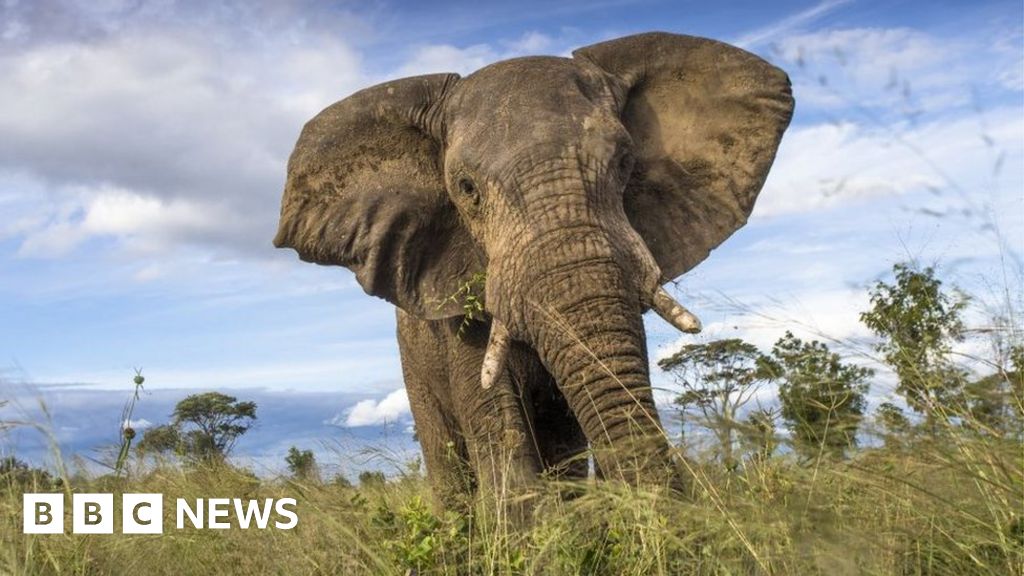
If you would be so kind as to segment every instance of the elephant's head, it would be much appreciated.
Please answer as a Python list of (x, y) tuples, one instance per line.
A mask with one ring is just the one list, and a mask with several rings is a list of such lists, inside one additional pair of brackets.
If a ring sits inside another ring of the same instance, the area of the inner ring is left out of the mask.
[[(365, 89), (325, 109), (305, 126), (290, 161), (276, 246), (294, 248), (304, 261), (350, 267), (366, 292), (388, 300), (413, 315), (429, 319), (461, 315), (464, 310), (449, 298), (473, 274), (486, 271), (486, 310), (495, 318), (487, 361), (498, 363), (509, 338), (530, 344), (556, 380), (592, 444), (646, 451), (654, 459), (664, 459), (664, 441), (631, 446), (629, 438), (657, 437), (660, 429), (650, 388), (642, 313), (652, 307), (682, 330), (695, 328), (693, 319), (659, 287), (704, 260), (709, 252), (747, 221), (793, 111), (788, 76), (755, 55), (712, 40), (652, 32), (577, 49), (572, 58), (533, 57), (497, 62), (466, 77), (442, 74), (401, 79)], [(624, 462), (619, 456), (600, 462), (606, 471)]]

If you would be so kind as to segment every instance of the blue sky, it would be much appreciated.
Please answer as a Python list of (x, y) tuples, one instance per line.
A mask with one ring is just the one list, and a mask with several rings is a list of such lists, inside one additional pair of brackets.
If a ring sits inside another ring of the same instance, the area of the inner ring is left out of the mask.
[[(410, 418), (402, 392), (392, 306), (363, 294), (348, 271), (302, 264), (292, 253), (271, 248), (288, 154), (303, 123), (323, 107), (362, 87), (393, 78), (429, 72), (470, 72), (495, 60), (530, 54), (560, 54), (605, 39), (653, 29), (707, 36), (742, 45), (786, 69), (792, 77), (798, 109), (750, 223), (671, 289), (703, 319), (707, 329), (698, 339), (740, 336), (767, 347), (787, 329), (853, 343), (868, 336), (856, 317), (866, 306), (865, 287), (903, 259), (938, 264), (943, 276), (995, 306), (1005, 292), (1020, 294), (1024, 245), (1024, 44), (1021, 2), (688, 2), (631, 1), (490, 3), (356, 2), (66, 2), (5, 0), (0, 8), (0, 398), (14, 400), (0, 415), (38, 420), (37, 400), (46, 401), (65, 448), (77, 452), (97, 443), (108, 419), (114, 427), (136, 366), (144, 369), (152, 395), (143, 400), (146, 421), (159, 422), (188, 390), (222, 389), (290, 408), (264, 412), (260, 431), (238, 445), (238, 452), (270, 461), (294, 443), (314, 447), (339, 435), (402, 430)], [(646, 319), (653, 359), (687, 341), (654, 316)], [(883, 374), (871, 397), (876, 402), (890, 397)], [(970, 316), (975, 326), (990, 322), (979, 305)], [(24, 431), (15, 438), (24, 453), (31, 442)]]

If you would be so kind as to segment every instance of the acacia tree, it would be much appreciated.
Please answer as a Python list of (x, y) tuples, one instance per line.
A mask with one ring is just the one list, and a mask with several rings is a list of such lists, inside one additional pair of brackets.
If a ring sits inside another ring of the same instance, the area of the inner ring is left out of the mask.
[(861, 314), (861, 321), (880, 338), (876, 348), (896, 374), (899, 380), (897, 391), (903, 396), (910, 408), (924, 415), (932, 430), (943, 407), (959, 403), (966, 374), (949, 359), (953, 345), (964, 339), (964, 325), (960, 316), (967, 304), (967, 297), (960, 292), (947, 293), (931, 267), (918, 270), (905, 263), (897, 263), (893, 268), (895, 284), (879, 281), (870, 291), (871, 309)]
[(220, 462), (229, 454), (237, 439), (251, 428), (256, 418), (256, 403), (247, 401), (238, 401), (235, 397), (217, 392), (209, 392), (189, 396), (177, 403), (170, 423), (149, 429), (136, 449), (144, 453), (177, 454), (198, 462)]
[(169, 455), (179, 453), (182, 449), (180, 432), (177, 427), (169, 424), (155, 426), (146, 430), (141, 440), (136, 446), (136, 450), (144, 454), (154, 454)]
[(250, 429), (256, 418), (256, 403), (248, 401), (238, 401), (235, 397), (217, 392), (207, 392), (186, 397), (176, 405), (173, 415), (173, 425), (183, 431), (182, 440), (185, 445), (185, 452), (200, 460), (207, 461), (222, 460), (232, 449), (238, 437)]
[(724, 339), (701, 344), (686, 345), (673, 355), (658, 362), (659, 367), (672, 375), (681, 390), (674, 402), (680, 407), (685, 422), (687, 415), (694, 416), (697, 423), (713, 432), (717, 440), (721, 460), (730, 469), (736, 466), (734, 451), (735, 432), (742, 427), (737, 418), (742, 407), (749, 402), (760, 387), (770, 379), (765, 369), (765, 358), (755, 346), (740, 339)]
[(773, 375), (778, 381), (782, 416), (793, 432), (794, 447), (805, 456), (814, 456), (822, 452), (835, 456), (842, 456), (846, 449), (856, 446), (856, 433), (863, 415), (868, 384), (867, 380), (873, 373), (871, 369), (842, 363), (839, 355), (830, 351), (826, 344), (817, 341), (805, 342), (788, 332), (774, 344), (769, 364)]

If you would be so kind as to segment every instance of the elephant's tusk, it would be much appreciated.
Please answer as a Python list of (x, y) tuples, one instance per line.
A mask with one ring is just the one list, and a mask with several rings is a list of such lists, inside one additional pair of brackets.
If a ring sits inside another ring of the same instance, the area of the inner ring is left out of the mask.
[(684, 333), (697, 333), (701, 331), (702, 327), (700, 320), (693, 314), (680, 304), (667, 293), (660, 285), (653, 295), (653, 301), (652, 306), (655, 312), (666, 321)]
[(509, 332), (500, 321), (495, 318), (492, 322), (489, 339), (481, 370), (481, 384), (484, 389), (491, 388), (504, 369), (510, 343)]

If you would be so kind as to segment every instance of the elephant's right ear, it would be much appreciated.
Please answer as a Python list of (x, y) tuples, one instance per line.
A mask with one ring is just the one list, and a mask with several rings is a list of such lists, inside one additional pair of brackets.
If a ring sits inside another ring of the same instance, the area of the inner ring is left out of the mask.
[(794, 104), (787, 74), (751, 53), (710, 39), (663, 33), (646, 33), (592, 45), (573, 52), (575, 58), (596, 65), (613, 78), (621, 89), (621, 117), (634, 142), (635, 168), (626, 189), (625, 212), (648, 246), (662, 270), (664, 280), (670, 280), (701, 262), (712, 250), (746, 222), (767, 175), (783, 133), (790, 121)]
[(443, 173), (443, 104), (447, 91), (459, 80), (458, 74), (439, 74), (401, 79), (362, 90), (327, 108), (305, 125), (290, 159), (279, 228), (274, 245), (295, 249), (303, 261), (349, 267), (366, 293), (383, 298), (421, 318), (441, 318), (462, 314), (461, 306), (446, 300), (458, 291), (459, 283), (485, 267), (485, 256), (460, 221), (445, 189)]

